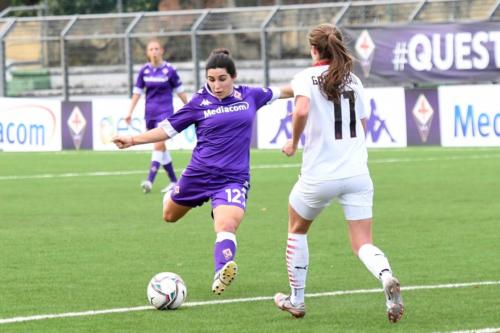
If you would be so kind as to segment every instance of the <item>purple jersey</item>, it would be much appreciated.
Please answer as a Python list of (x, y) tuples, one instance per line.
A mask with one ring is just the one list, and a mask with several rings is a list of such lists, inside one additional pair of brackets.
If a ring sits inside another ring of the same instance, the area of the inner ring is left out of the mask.
[(183, 175), (196, 176), (206, 174), (219, 175), (244, 182), (249, 180), (249, 170), (250, 148), (253, 124), (257, 110), (279, 96), (279, 92), (274, 92), (270, 89), (264, 88), (255, 88), (247, 86), (235, 86), (232, 94), (221, 101), (210, 92), (209, 88), (206, 84), (205, 87), (199, 90), (186, 105), (159, 125), (171, 137), (179, 133), (192, 124), (196, 124), (197, 144), (193, 151), (192, 158)]
[(182, 83), (174, 67), (170, 63), (164, 62), (158, 67), (154, 67), (149, 63), (144, 65), (139, 72), (136, 84), (134, 88), (134, 93), (141, 93), (145, 90), (146, 103), (145, 106), (145, 120), (162, 120), (173, 114), (173, 92), (179, 93), (183, 91)]

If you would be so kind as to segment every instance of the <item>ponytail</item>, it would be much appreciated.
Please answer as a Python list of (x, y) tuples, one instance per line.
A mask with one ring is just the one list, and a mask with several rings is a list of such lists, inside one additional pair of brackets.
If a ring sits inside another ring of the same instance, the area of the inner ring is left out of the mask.
[(323, 73), (319, 86), (322, 93), (328, 100), (339, 103), (342, 92), (351, 81), (351, 73), (353, 69), (353, 58), (347, 49), (342, 39), (342, 33), (331, 24), (321, 24), (312, 30), (309, 35), (309, 41), (310, 45), (315, 47), (320, 55), (320, 59), (329, 60), (329, 65), (328, 70)]

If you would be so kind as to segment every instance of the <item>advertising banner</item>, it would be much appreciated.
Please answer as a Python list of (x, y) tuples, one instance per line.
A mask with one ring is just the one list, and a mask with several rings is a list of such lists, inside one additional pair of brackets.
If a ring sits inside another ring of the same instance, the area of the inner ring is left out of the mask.
[(77, 150), (82, 149), (92, 149), (92, 102), (71, 102), (63, 101), (61, 105), (62, 113), (62, 145), (63, 149)]
[[(94, 150), (118, 150), (111, 140), (114, 136), (119, 134), (132, 135), (136, 135), (145, 131), (144, 110), (144, 103), (138, 103), (134, 112), (131, 124), (129, 126), (124, 119), (130, 105), (130, 100), (123, 98), (115, 99), (93, 99), (92, 133)], [(128, 149), (141, 150), (152, 150), (152, 144), (136, 146)]]
[(467, 86), (446, 86), (438, 88), (440, 115), (441, 144), (446, 147), (457, 146), (500, 146), (500, 85), (469, 85)]
[[(279, 99), (270, 104), (263, 107), (257, 112), (257, 147), (267, 149), (281, 149), (286, 142), (290, 139), (292, 134), (291, 130), (292, 128), (291, 124), (293, 108), (293, 99), (286, 99), (288, 100)], [(302, 146), (304, 142), (304, 137), (301, 141)]]
[(427, 89), (406, 89), (405, 92), (406, 114), (407, 136), (407, 141), (408, 145), (440, 145), (439, 118), (439, 111), (438, 94), (436, 88), (431, 88)]
[[(119, 98), (115, 99), (94, 99), (92, 103), (93, 105), (92, 129), (93, 143), (94, 150), (119, 150), (111, 141), (113, 136), (118, 134), (135, 135), (142, 133), (146, 130), (144, 116), (144, 99), (142, 98), (136, 106), (133, 115), (132, 121), (130, 125), (126, 123), (124, 118), (128, 111), (130, 104), (130, 100), (125, 98)], [(194, 126), (191, 126), (173, 138), (166, 142), (167, 148), (171, 150), (184, 149), (193, 149), (196, 143), (196, 136)], [(140, 145), (128, 148), (134, 150), (153, 150), (153, 144), (147, 144), (145, 145)], [(183, 104), (178, 98), (174, 98), (174, 106), (177, 110)]]
[(62, 147), (61, 142), (61, 112), (60, 101), (56, 100), (47, 100), (16, 98), (0, 98), (0, 148), (6, 151), (12, 151), (16, 152), (25, 151), (60, 151)]
[(404, 88), (375, 88), (365, 89), (365, 99), (366, 111), (368, 115), (366, 126), (366, 139), (367, 147), (384, 147), (388, 148), (403, 147), (407, 146), (405, 106), (405, 101)]
[(365, 84), (380, 84), (391, 85), (403, 83), (422, 83), (427, 84), (477, 82), (495, 81), (499, 80), (500, 64), (500, 22), (480, 22), (476, 23), (452, 24), (416, 24), (393, 27), (342, 29), (351, 42), (350, 46), (359, 61), (357, 65), (356, 72)]
[[(368, 147), (406, 147), (407, 143), (406, 136), (405, 97), (403, 88), (377, 88), (365, 89), (365, 104), (367, 108), (367, 128), (366, 139)], [(292, 134), (292, 120), (291, 115), (293, 111), (293, 99), (286, 100), (278, 100), (273, 103), (262, 108), (258, 112), (258, 148), (277, 149), (281, 149), (288, 139), (290, 139)], [(307, 138), (303, 136), (298, 147), (302, 147)]]

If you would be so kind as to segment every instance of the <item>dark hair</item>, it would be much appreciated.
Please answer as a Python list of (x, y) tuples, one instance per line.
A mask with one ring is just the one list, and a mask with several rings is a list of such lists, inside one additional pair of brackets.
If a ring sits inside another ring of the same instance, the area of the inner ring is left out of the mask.
[(319, 54), (320, 59), (329, 60), (329, 69), (322, 74), (322, 80), (320, 80), (320, 89), (327, 99), (331, 101), (338, 102), (345, 86), (351, 82), (351, 78), (350, 74), (353, 68), (353, 58), (344, 44), (341, 31), (331, 24), (325, 23), (317, 26), (311, 30), (308, 37), (310, 45), (315, 47)]
[(224, 68), (230, 76), (234, 78), (236, 75), (236, 68), (234, 62), (230, 56), (229, 50), (224, 48), (217, 48), (212, 50), (210, 55), (206, 62), (206, 73), (209, 69), (220, 68)]

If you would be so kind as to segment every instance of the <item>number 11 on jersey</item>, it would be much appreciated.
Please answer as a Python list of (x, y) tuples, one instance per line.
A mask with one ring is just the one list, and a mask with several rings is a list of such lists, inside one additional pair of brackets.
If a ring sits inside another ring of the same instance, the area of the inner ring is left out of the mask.
[[(343, 92), (341, 98), (348, 99), (349, 103), (349, 110), (350, 120), (349, 124), (350, 132), (350, 137), (352, 138), (357, 136), (356, 129), (356, 121), (355, 104), (355, 100), (354, 91), (353, 90)], [(335, 139), (339, 140), (343, 139), (342, 128), (342, 114), (341, 103), (334, 102), (334, 119)]]

